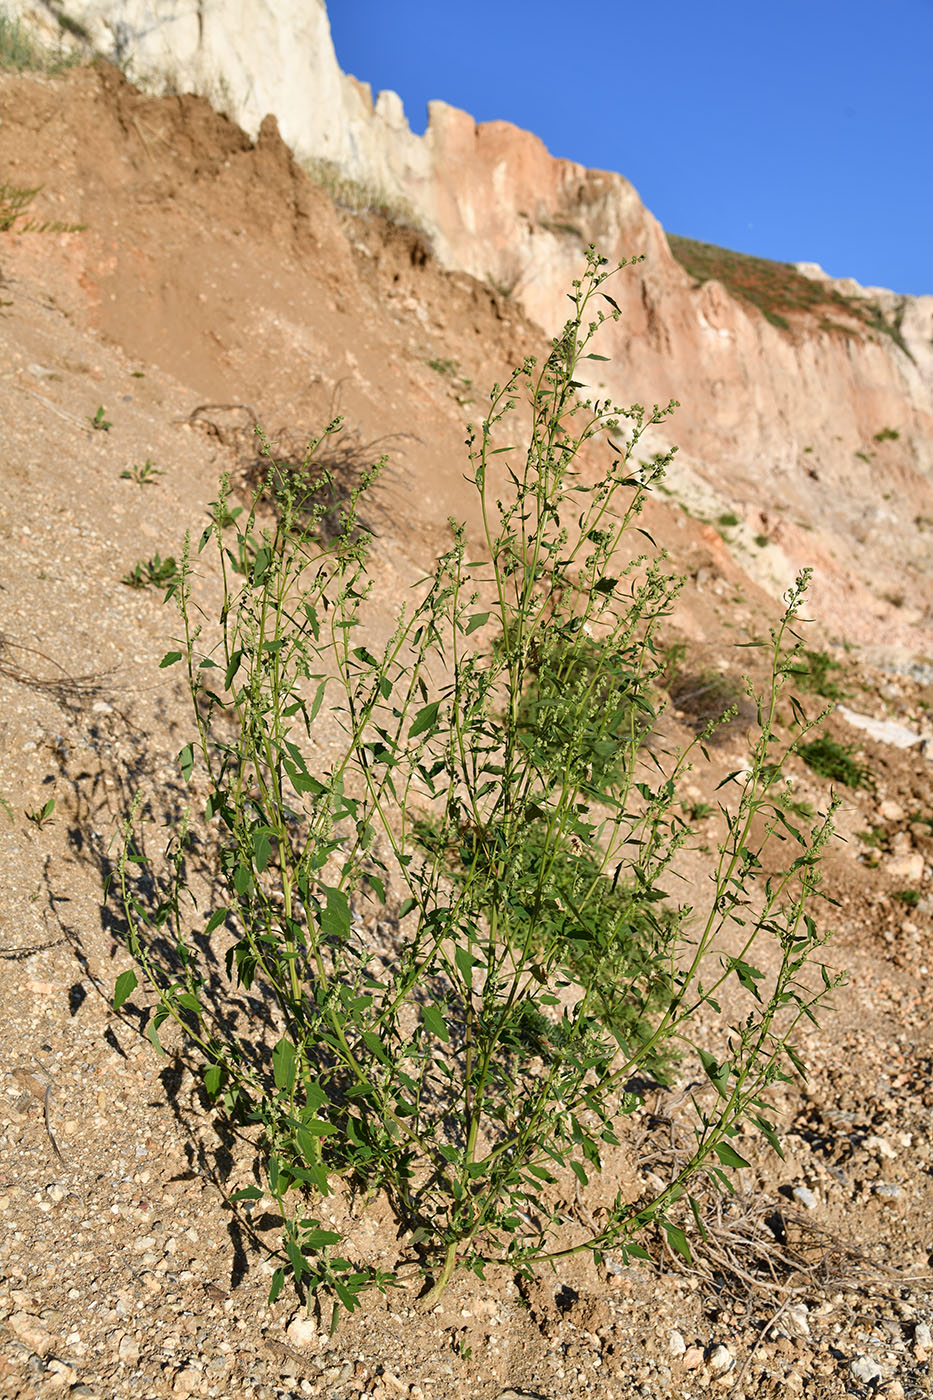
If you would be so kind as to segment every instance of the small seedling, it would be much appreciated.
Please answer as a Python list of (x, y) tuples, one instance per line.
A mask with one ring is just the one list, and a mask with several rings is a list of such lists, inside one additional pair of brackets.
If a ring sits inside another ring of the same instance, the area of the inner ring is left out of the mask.
[(710, 803), (704, 802), (694, 802), (689, 809), (687, 814), (689, 822), (697, 822), (705, 819), (711, 815), (714, 809)]
[(42, 808), (38, 808), (32, 811), (26, 810), (25, 815), (30, 822), (36, 826), (39, 830), (43, 829), (50, 819), (55, 806), (55, 802), (54, 798), (49, 798)]
[(909, 908), (914, 908), (919, 904), (921, 896), (919, 891), (911, 889), (907, 889), (895, 892), (894, 897), (898, 901)]
[(136, 589), (140, 589), (151, 586), (158, 587), (171, 587), (179, 577), (175, 556), (169, 556), (163, 561), (158, 553), (150, 561), (138, 561), (134, 567), (121, 581), (124, 585)]
[(107, 420), (105, 416), (105, 410), (103, 406), (99, 405), (94, 415), (87, 419), (93, 429), (99, 431), (109, 431), (112, 425), (111, 421)]
[(733, 512), (727, 512), (722, 514), (718, 518), (718, 524), (722, 527), (728, 528), (737, 526), (741, 523), (739, 517)]
[(756, 534), (754, 538), (755, 544), (760, 548), (765, 548), (770, 544), (770, 540), (768, 536), (764, 534)]
[(120, 473), (121, 479), (131, 480), (141, 487), (147, 484), (156, 484), (156, 478), (164, 474), (162, 470), (152, 464), (151, 460), (147, 458), (144, 464), (134, 464), (131, 468), (125, 469)]

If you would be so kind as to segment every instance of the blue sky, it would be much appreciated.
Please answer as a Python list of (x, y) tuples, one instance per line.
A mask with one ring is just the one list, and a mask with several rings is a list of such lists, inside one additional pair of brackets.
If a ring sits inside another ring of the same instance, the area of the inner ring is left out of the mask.
[(327, 0), (340, 67), (373, 85), (400, 93), (413, 130), (424, 130), (427, 100), (441, 98), (482, 120), (505, 119), (538, 133), (553, 154), (626, 175), (667, 230), (769, 258), (818, 261), (829, 273), (904, 292), (933, 294), (933, 0), (784, 0), (780, 3), (612, 0), (577, 6), (556, 0)]

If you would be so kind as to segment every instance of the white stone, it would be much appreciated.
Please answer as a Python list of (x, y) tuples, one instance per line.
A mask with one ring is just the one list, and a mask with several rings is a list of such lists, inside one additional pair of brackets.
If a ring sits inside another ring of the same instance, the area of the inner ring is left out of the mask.
[(668, 1341), (668, 1351), (673, 1356), (682, 1356), (686, 1350), (686, 1343), (682, 1334), (679, 1331), (675, 1330), (670, 1333)]
[(881, 1378), (883, 1374), (881, 1366), (868, 1356), (861, 1355), (851, 1360), (849, 1368), (853, 1378), (867, 1384)]
[(708, 1359), (708, 1366), (713, 1374), (724, 1374), (735, 1366), (735, 1358), (726, 1346), (718, 1343), (713, 1349)]
[(286, 1330), (286, 1336), (290, 1344), (297, 1348), (309, 1346), (317, 1340), (317, 1328), (313, 1318), (302, 1312), (294, 1315), (288, 1324)]

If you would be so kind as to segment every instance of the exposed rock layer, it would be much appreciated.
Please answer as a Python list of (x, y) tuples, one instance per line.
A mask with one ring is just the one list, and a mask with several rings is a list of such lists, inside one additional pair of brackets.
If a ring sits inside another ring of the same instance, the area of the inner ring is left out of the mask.
[(739, 518), (733, 538), (746, 569), (777, 593), (803, 563), (816, 564), (814, 606), (827, 624), (856, 641), (872, 641), (882, 629), (888, 642), (912, 650), (931, 648), (930, 533), (933, 517), (933, 297), (911, 298), (837, 283), (855, 302), (872, 303), (897, 334), (800, 315), (781, 327), (715, 280), (698, 284), (673, 257), (663, 231), (625, 178), (552, 158), (537, 137), (503, 122), (482, 124), (442, 102), (432, 102), (424, 137), (412, 134), (397, 95), (384, 91), (374, 103), (368, 89), (338, 69), (323, 0), (148, 0), (29, 0), (22, 10), (51, 29), (55, 9), (85, 36), (85, 45), (119, 60), (132, 78), (149, 90), (194, 90), (207, 96), (255, 136), (266, 111), (275, 113), (284, 139), (341, 202), (391, 212), (425, 229), (442, 264), (487, 281), (553, 335), (563, 323), (566, 290), (590, 241), (611, 259), (645, 253), (646, 261), (619, 279), (612, 291), (624, 314), (605, 336), (598, 391), (623, 401), (681, 401), (671, 433), (682, 449), (670, 484), (691, 509)]

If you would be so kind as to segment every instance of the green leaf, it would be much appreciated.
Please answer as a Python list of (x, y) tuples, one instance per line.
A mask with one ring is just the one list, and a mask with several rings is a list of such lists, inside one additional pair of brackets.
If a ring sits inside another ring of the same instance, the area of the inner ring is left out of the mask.
[(582, 1164), (575, 1160), (571, 1160), (569, 1164), (572, 1171), (582, 1186), (589, 1186), (588, 1178)]
[(351, 925), (351, 914), (347, 892), (330, 886), (326, 890), (327, 899), (326, 906), (321, 915), (321, 929), (327, 935), (344, 941), (349, 937)]
[(751, 1165), (730, 1146), (726, 1143), (719, 1143), (714, 1146), (714, 1151), (724, 1166), (735, 1168), (744, 1168)]
[(167, 1053), (161, 1044), (158, 1033), (159, 1028), (169, 1014), (165, 1008), (159, 1008), (147, 1024), (146, 1035), (159, 1055), (167, 1058)]
[(164, 655), (159, 664), (160, 669), (168, 667), (174, 664), (182, 659), (182, 653), (177, 651), (170, 651)]
[(254, 859), (257, 871), (262, 872), (266, 869), (272, 853), (273, 843), (276, 833), (268, 828), (256, 828), (252, 834), (252, 839)]
[(381, 878), (371, 874), (367, 874), (366, 879), (379, 899), (380, 903), (384, 905), (386, 901), (386, 896), (384, 884)]
[(183, 747), (178, 756), (178, 762), (185, 781), (189, 781), (192, 775), (194, 758), (193, 757), (193, 747), (190, 742)]
[(706, 1073), (722, 1099), (727, 1097), (726, 1091), (731, 1071), (731, 1065), (727, 1062), (720, 1064), (713, 1055), (699, 1048), (698, 1053)]
[(490, 614), (489, 612), (479, 614), (475, 614), (470, 617), (464, 630), (464, 635), (469, 635), (482, 626), (488, 621)]
[(250, 1186), (239, 1190), (232, 1194), (230, 1198), (232, 1202), (236, 1203), (246, 1200), (256, 1200), (261, 1199), (263, 1192), (258, 1188), (254, 1186)]
[(436, 721), (440, 705), (440, 701), (435, 701), (424, 706), (417, 714), (409, 730), (408, 737), (409, 741), (419, 736), (434, 726)]
[(231, 656), (225, 673), (224, 682), (224, 688), (229, 689), (242, 661), (243, 653), (242, 649), (237, 649)]
[(455, 963), (465, 983), (469, 986), (472, 982), (472, 971), (478, 960), (467, 948), (457, 947), (455, 951)]
[(687, 1263), (692, 1263), (692, 1256), (686, 1236), (683, 1230), (667, 1221), (662, 1219), (660, 1223), (664, 1231), (669, 1245), (684, 1258)]
[(223, 1072), (221, 1067), (217, 1065), (212, 1065), (205, 1070), (203, 1076), (204, 1087), (208, 1096), (212, 1101), (218, 1094), (222, 1084), (223, 1076)]
[(283, 1268), (279, 1267), (274, 1272), (268, 1298), (269, 1305), (273, 1304), (277, 1299), (285, 1283), (285, 1272)]
[(138, 981), (135, 971), (129, 969), (120, 974), (116, 980), (113, 1001), (114, 1010), (118, 1011), (137, 987)]
[(296, 1071), (296, 1051), (294, 1046), (284, 1035), (277, 1043), (273, 1050), (273, 1068), (276, 1087), (290, 1093), (294, 1087)]
[(760, 1116), (753, 1115), (752, 1120), (761, 1132), (771, 1147), (783, 1161), (784, 1159), (784, 1154), (774, 1126), (766, 1119)]
[(319, 1250), (331, 1245), (340, 1243), (342, 1236), (338, 1232), (322, 1229), (313, 1229), (302, 1237), (302, 1244), (305, 1249)]
[(228, 908), (224, 907), (217, 910), (212, 914), (205, 927), (204, 932), (204, 937), (208, 936), (220, 926), (225, 920), (230, 912)]
[(429, 1004), (422, 1007), (421, 1012), (423, 1021), (430, 1032), (445, 1043), (449, 1043), (449, 1030), (443, 1016), (436, 1005)]

